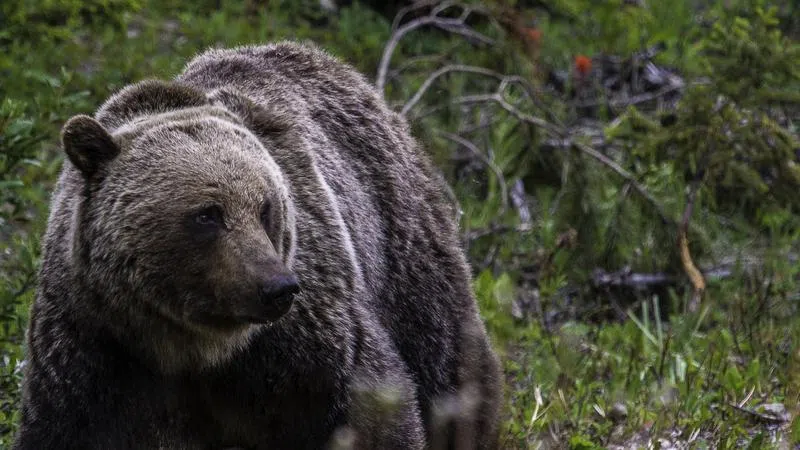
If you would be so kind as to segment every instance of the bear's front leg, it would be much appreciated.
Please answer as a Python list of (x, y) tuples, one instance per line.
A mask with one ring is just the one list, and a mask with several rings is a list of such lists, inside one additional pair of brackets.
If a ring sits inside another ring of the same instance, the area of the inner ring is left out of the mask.
[(381, 334), (383, 328), (371, 327), (372, 329), (363, 334), (354, 362), (354, 368), (348, 388), (349, 406), (347, 425), (336, 430), (328, 447), (333, 450), (355, 449), (359, 450), (386, 449), (420, 450), (426, 447), (424, 430), (420, 411), (416, 397), (416, 388), (404, 363), (386, 335)]

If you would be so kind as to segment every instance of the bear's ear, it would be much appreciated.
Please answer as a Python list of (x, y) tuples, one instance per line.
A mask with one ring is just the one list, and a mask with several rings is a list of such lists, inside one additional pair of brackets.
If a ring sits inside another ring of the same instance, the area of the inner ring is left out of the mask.
[(95, 174), (99, 169), (112, 160), (119, 154), (120, 148), (101, 124), (91, 117), (84, 115), (77, 115), (68, 120), (62, 129), (61, 138), (64, 149), (72, 164), (87, 178)]
[(211, 93), (208, 97), (212, 104), (218, 105), (223, 107), (238, 117), (248, 129), (257, 135), (264, 137), (282, 133), (290, 129), (293, 124), (291, 112), (277, 107), (271, 108), (257, 104), (240, 92), (229, 88), (222, 88)]

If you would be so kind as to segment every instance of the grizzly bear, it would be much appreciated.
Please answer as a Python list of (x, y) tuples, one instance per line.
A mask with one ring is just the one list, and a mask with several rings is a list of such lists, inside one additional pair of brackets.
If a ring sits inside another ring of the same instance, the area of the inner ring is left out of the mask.
[(454, 205), (444, 194), (445, 186), (400, 116), (390, 111), (376, 90), (354, 69), (313, 46), (284, 42), (270, 45), (207, 51), (191, 61), (174, 81), (144, 81), (122, 89), (101, 106), (94, 116), (76, 115), (62, 127), (62, 145), (67, 156), (52, 201), (36, 300), (32, 306), (20, 428), (15, 449), (291, 449), (358, 448), (362, 449), (495, 448), (501, 392), (499, 365), (479, 316), (457, 230)]

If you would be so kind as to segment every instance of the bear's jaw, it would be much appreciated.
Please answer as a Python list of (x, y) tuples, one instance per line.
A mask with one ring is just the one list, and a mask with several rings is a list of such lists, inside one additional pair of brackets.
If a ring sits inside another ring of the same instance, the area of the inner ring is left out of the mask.
[(177, 374), (188, 371), (195, 371), (199, 369), (210, 369), (224, 365), (248, 348), (260, 331), (270, 325), (252, 324), (246, 324), (227, 331), (211, 331), (207, 328), (201, 329), (186, 329), (179, 331), (173, 331), (159, 335), (152, 333), (141, 344), (144, 348), (140, 349), (163, 374)]
[[(132, 342), (132, 335), (139, 339), (134, 339), (131, 349), (139, 360), (156, 371), (165, 375), (174, 375), (224, 366), (248, 348), (259, 333), (271, 325), (251, 324), (244, 324), (234, 327), (229, 327), (225, 330), (194, 326), (176, 326), (163, 318), (150, 317), (146, 324), (139, 324), (136, 331), (129, 328), (123, 330), (112, 326), (116, 338), (124, 342)], [(161, 322), (162, 326), (153, 326), (156, 321)]]

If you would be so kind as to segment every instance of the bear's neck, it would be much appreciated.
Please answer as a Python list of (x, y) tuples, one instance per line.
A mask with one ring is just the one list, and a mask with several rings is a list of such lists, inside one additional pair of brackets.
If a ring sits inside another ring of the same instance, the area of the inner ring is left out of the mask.
[[(142, 359), (162, 373), (167, 374), (179, 374), (223, 366), (248, 347), (257, 333), (260, 326), (253, 325), (223, 332), (211, 332), (207, 330), (191, 329), (183, 325), (173, 323), (162, 315), (156, 313), (138, 316), (126, 324), (125, 329), (119, 328), (114, 332), (126, 342), (132, 342), (135, 347), (133, 351)], [(133, 341), (131, 335), (137, 336)]]

